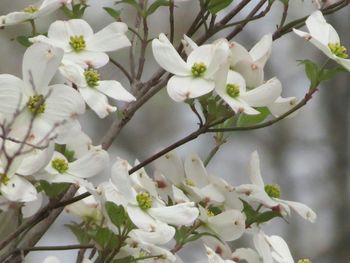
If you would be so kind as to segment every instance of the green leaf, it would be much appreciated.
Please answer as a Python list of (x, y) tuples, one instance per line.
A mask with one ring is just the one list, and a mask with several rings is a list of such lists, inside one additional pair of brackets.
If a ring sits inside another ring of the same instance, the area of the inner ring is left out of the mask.
[(182, 244), (182, 243), (186, 237), (189, 230), (189, 228), (184, 226), (180, 226), (182, 227), (176, 229), (176, 232), (174, 238), (177, 244)]
[(319, 85), (320, 81), (319, 77), (320, 71), (320, 66), (315, 63), (309, 60), (304, 60), (300, 61), (300, 64), (303, 64), (305, 68), (305, 72), (307, 76), (310, 81), (310, 88), (314, 89), (315, 88)]
[(333, 79), (336, 75), (340, 73), (347, 72), (347, 70), (343, 67), (339, 66), (331, 69), (323, 69), (320, 74), (320, 78), (319, 76), (320, 81), (325, 81)]
[(107, 213), (113, 224), (119, 227), (123, 225), (127, 219), (127, 217), (124, 208), (121, 206), (119, 206), (112, 202), (107, 201), (105, 204), (105, 206)]
[(103, 8), (110, 16), (116, 20), (119, 20), (120, 18), (121, 12), (120, 10), (116, 10), (112, 8), (108, 7), (103, 7)]
[(123, 258), (113, 260), (113, 263), (130, 263), (135, 262), (133, 257), (132, 256), (128, 256)]
[(90, 231), (89, 235), (90, 235), (95, 242), (103, 249), (107, 248), (111, 248), (115, 247), (118, 243), (118, 239), (116, 235), (109, 229), (104, 227), (99, 227), (98, 226), (97, 231)]
[(43, 190), (46, 194), (48, 196), (51, 198), (55, 198), (56, 197), (60, 194), (67, 190), (70, 185), (69, 183), (54, 183), (50, 184), (49, 182), (42, 180), (40, 181), (40, 185)]
[(146, 12), (146, 16), (148, 16), (154, 13), (159, 7), (164, 6), (168, 6), (170, 5), (170, 1), (168, 0), (158, 0), (156, 1), (152, 4), (150, 6), (147, 10)]
[(137, 2), (136, 0), (123, 0), (116, 3), (117, 4), (123, 3), (126, 4), (133, 6), (140, 14), (143, 14), (143, 11), (140, 6)]
[(204, 236), (209, 236), (213, 237), (219, 241), (222, 242), (222, 240), (214, 234), (209, 232), (203, 232), (199, 233), (195, 232), (197, 233), (191, 235), (190, 237), (186, 238), (185, 243), (187, 243), (195, 241)]
[(228, 6), (234, 1), (232, 0), (210, 0), (209, 4), (208, 9), (211, 14), (215, 14), (222, 10)]
[(74, 18), (74, 15), (72, 11), (65, 5), (64, 4), (61, 8), (61, 9), (66, 16), (71, 19)]
[(76, 237), (80, 244), (84, 245), (88, 244), (91, 239), (87, 231), (84, 229), (79, 225), (74, 223), (75, 224), (66, 224), (65, 226), (69, 228), (73, 233)]
[(279, 212), (275, 211), (265, 211), (267, 212), (260, 213), (260, 214), (256, 216), (255, 221), (255, 222), (259, 224), (267, 222), (276, 217), (282, 217), (282, 216)]
[(263, 107), (255, 109), (261, 113), (257, 115), (253, 115), (241, 114), (238, 119), (237, 124), (238, 127), (242, 127), (254, 125), (260, 123), (266, 119), (270, 114), (270, 112), (268, 108), (266, 107)]
[(17, 37), (16, 38), (17, 42), (24, 46), (24, 47), (28, 47), (32, 45), (33, 43), (32, 44), (29, 40), (30, 37), (31, 39), (31, 36), (19, 36)]

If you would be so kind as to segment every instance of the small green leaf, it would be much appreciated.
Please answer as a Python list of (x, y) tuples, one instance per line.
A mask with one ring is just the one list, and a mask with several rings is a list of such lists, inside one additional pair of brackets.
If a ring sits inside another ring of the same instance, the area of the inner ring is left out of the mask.
[(156, 1), (152, 4), (150, 6), (147, 10), (146, 12), (146, 16), (148, 16), (154, 13), (159, 7), (164, 6), (168, 6), (170, 5), (170, 1), (168, 0), (158, 0)]
[(48, 196), (51, 198), (55, 198), (56, 197), (60, 194), (67, 190), (70, 185), (69, 183), (50, 183), (46, 181), (42, 180), (40, 181), (40, 185), (43, 190), (46, 194)]
[(73, 233), (76, 237), (80, 244), (84, 245), (88, 244), (91, 239), (89, 235), (85, 229), (83, 229), (80, 225), (73, 223), (75, 224), (66, 224), (65, 226), (69, 228)]
[(333, 79), (336, 75), (340, 73), (347, 72), (347, 70), (343, 67), (339, 67), (341, 66), (329, 69), (323, 69), (320, 73), (320, 81), (327, 81)]
[(303, 64), (305, 68), (305, 72), (307, 76), (310, 81), (310, 88), (314, 89), (315, 88), (319, 85), (320, 81), (319, 77), (320, 71), (320, 67), (315, 63), (309, 60), (302, 60), (301, 59), (300, 64)]
[(209, 4), (208, 9), (211, 14), (215, 14), (222, 10), (228, 6), (234, 1), (232, 0), (210, 0)]
[(127, 219), (127, 217), (124, 208), (121, 206), (119, 206), (112, 202), (107, 201), (105, 204), (105, 206), (107, 213), (113, 224), (119, 227), (123, 225)]
[(282, 216), (279, 212), (275, 211), (265, 211), (267, 212), (260, 213), (260, 214), (256, 216), (255, 221), (255, 222), (259, 224), (267, 222), (276, 217), (282, 217)]
[(18, 36), (16, 39), (18, 43), (19, 43), (25, 47), (28, 47), (32, 45), (33, 43), (32, 44), (29, 40), (30, 37), (31, 39), (31, 36)]
[(255, 109), (261, 113), (257, 115), (253, 115), (241, 114), (238, 119), (237, 125), (238, 127), (242, 127), (254, 125), (260, 123), (266, 119), (270, 114), (270, 112), (268, 108), (266, 107), (263, 107)]
[(176, 229), (176, 232), (174, 238), (177, 244), (182, 244), (182, 243), (186, 237), (189, 230), (189, 228), (185, 226), (181, 226), (181, 227)]
[(108, 7), (103, 7), (103, 8), (110, 16), (116, 20), (119, 20), (120, 18), (121, 12), (120, 10), (116, 10), (112, 8)]
[(128, 256), (123, 258), (113, 260), (113, 263), (130, 263), (135, 262), (133, 257), (132, 256)]
[(102, 227), (98, 227), (97, 231), (92, 231), (89, 233), (92, 238), (100, 247), (104, 249), (105, 248), (112, 247), (118, 243), (118, 239), (114, 233), (110, 230), (108, 228)]

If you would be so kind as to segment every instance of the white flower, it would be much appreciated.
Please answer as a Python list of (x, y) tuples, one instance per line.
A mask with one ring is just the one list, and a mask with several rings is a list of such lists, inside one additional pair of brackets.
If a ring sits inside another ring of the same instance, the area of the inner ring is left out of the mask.
[(335, 29), (331, 25), (327, 23), (323, 16), (322, 12), (316, 11), (310, 15), (306, 21), (306, 25), (309, 31), (309, 33), (304, 32), (297, 29), (292, 29), (296, 34), (304, 38), (309, 41), (323, 52), (327, 56), (341, 65), (345, 68), (350, 71), (350, 59), (346, 59), (348, 56), (347, 51), (345, 47), (341, 45), (339, 37)]
[(272, 34), (268, 34), (263, 36), (261, 40), (248, 52), (243, 46), (236, 42), (230, 42), (230, 49), (231, 53), (230, 60), (230, 68), (235, 71), (241, 74), (244, 78), (246, 82), (248, 88), (254, 88), (263, 84), (264, 78), (264, 67), (271, 53), (272, 43)]
[(147, 183), (151, 180), (144, 171), (140, 171), (130, 178), (128, 172), (130, 165), (124, 160), (118, 159), (112, 168), (112, 176), (109, 184), (103, 184), (101, 187), (107, 201), (111, 201), (124, 206), (131, 220), (140, 230), (135, 230), (138, 235), (142, 235), (143, 239), (152, 240), (152, 244), (163, 244), (168, 242), (175, 234), (175, 229), (168, 224), (179, 226), (184, 225), (191, 225), (196, 219), (198, 215), (198, 210), (193, 202), (188, 202), (170, 206), (166, 206), (164, 202), (158, 198), (154, 183)]
[(48, 15), (60, 8), (63, 5), (71, 3), (71, 0), (44, 0), (41, 4), (40, 6), (35, 5), (31, 5), (18, 12), (13, 12), (8, 14), (4, 16), (0, 16), (0, 27), (5, 26), (13, 25), (21, 23), (41, 17)]
[[(227, 72), (225, 68), (222, 68), (217, 76), (217, 83), (215, 91), (235, 112), (243, 112), (252, 115), (261, 113), (252, 107), (263, 107), (272, 104), (280, 95), (282, 90), (282, 86), (279, 80), (275, 78), (271, 79), (265, 83), (251, 90), (247, 90), (246, 82), (242, 75), (234, 71), (230, 70)], [(225, 77), (227, 73), (227, 78)]]
[(21, 111), (20, 115), (16, 117), (12, 130), (14, 137), (33, 142), (37, 142), (54, 137), (57, 132), (54, 128), (68, 120), (74, 118), (85, 111), (85, 104), (79, 93), (72, 88), (65, 85), (59, 84), (49, 86), (49, 83), (56, 72), (63, 56), (63, 51), (59, 49), (46, 44), (38, 43), (28, 48), (24, 55), (23, 62), (23, 80), (11, 75), (4, 74), (0, 76), (0, 111), (5, 119), (11, 120), (14, 116), (14, 112)]
[(76, 84), (79, 91), (85, 101), (96, 114), (101, 118), (105, 118), (108, 114), (117, 110), (117, 107), (111, 106), (108, 102), (107, 97), (109, 97), (116, 100), (128, 102), (135, 101), (136, 99), (133, 95), (126, 90), (118, 81), (114, 80), (109, 80), (105, 81), (100, 79), (100, 74), (95, 70), (90, 68), (85, 70), (78, 66), (76, 66), (76, 74), (68, 76), (61, 69), (61, 73), (71, 81)]
[(229, 47), (228, 42), (223, 40), (211, 45), (204, 45), (197, 48), (189, 55), (186, 62), (182, 59), (173, 46), (164, 34), (160, 34), (158, 39), (154, 39), (152, 42), (153, 55), (158, 64), (167, 71), (175, 75), (168, 81), (167, 87), (168, 93), (171, 98), (176, 101), (183, 101), (187, 99), (196, 98), (211, 92), (215, 88), (214, 76), (221, 64), (225, 63), (228, 57), (229, 51)]
[(62, 182), (73, 183), (82, 186), (87, 186), (88, 183), (83, 178), (89, 178), (94, 176), (103, 171), (108, 164), (109, 160), (109, 157), (107, 152), (103, 150), (100, 146), (95, 146), (84, 155), (80, 158), (72, 162), (68, 162), (67, 158), (62, 154), (58, 152), (54, 152), (53, 156), (50, 162), (41, 173), (35, 175), (35, 178), (38, 179), (44, 180), (51, 183), (64, 183)]
[(241, 198), (248, 201), (258, 202), (268, 207), (275, 207), (279, 206), (282, 211), (282, 214), (290, 214), (290, 208), (292, 209), (301, 216), (305, 219), (311, 222), (315, 221), (317, 216), (313, 210), (304, 204), (297, 202), (290, 201), (279, 199), (280, 191), (277, 185), (265, 185), (260, 172), (260, 164), (259, 157), (257, 151), (254, 151), (251, 156), (250, 167), (250, 179), (253, 184), (246, 184), (238, 186), (235, 189), (237, 193), (241, 194)]
[(269, 236), (265, 235), (263, 231), (259, 231), (258, 233), (254, 235), (253, 239), (255, 247), (262, 259), (264, 263), (294, 263), (294, 261), (287, 244), (281, 237), (277, 236)]
[[(268, 109), (269, 109), (270, 113), (276, 117), (278, 117), (282, 115), (290, 110), (296, 106), (297, 102), (297, 98), (295, 97), (290, 97), (282, 98), (284, 97), (279, 97), (271, 104), (267, 105)], [(294, 117), (297, 112), (297, 111), (292, 114), (291, 114), (287, 117)]]
[(33, 42), (44, 42), (63, 49), (65, 54), (62, 61), (63, 65), (74, 63), (79, 65), (84, 68), (92, 67), (93, 68), (98, 68), (107, 64), (109, 60), (108, 56), (105, 52), (115, 51), (122, 48), (130, 46), (131, 44), (125, 34), (127, 32), (128, 28), (126, 24), (121, 22), (114, 22), (104, 28), (95, 34), (89, 24), (85, 21), (81, 19), (74, 19), (67, 21), (57, 21), (51, 24), (48, 31), (48, 36), (40, 35), (30, 39)]

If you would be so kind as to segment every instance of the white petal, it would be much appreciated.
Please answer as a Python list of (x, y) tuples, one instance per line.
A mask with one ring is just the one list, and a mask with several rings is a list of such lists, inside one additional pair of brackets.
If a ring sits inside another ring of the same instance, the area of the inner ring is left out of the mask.
[(65, 54), (65, 55), (62, 62), (63, 64), (67, 64), (67, 62), (78, 64), (81, 67), (87, 69), (85, 68), (91, 67), (97, 69), (102, 67), (106, 65), (109, 61), (109, 56), (105, 53), (101, 52), (81, 51), (83, 52), (76, 53), (72, 52)]
[(46, 108), (44, 113), (45, 119), (53, 123), (59, 122), (73, 118), (80, 114), (83, 114), (85, 111), (85, 104), (81, 96), (77, 91), (70, 87), (62, 84), (58, 84), (49, 87), (50, 91), (48, 98), (46, 100)]
[[(276, 99), (276, 101), (269, 105), (268, 106), (270, 113), (276, 117), (280, 116), (287, 112), (296, 106), (297, 102), (297, 98), (295, 97), (290, 97), (284, 98), (280, 97)], [(295, 114), (299, 111), (297, 111), (292, 114), (287, 117), (290, 117), (295, 116)]]
[(5, 16), (3, 16), (3, 21), (2, 25), (5, 26), (13, 25), (21, 23), (33, 18), (36, 17), (36, 14), (30, 14), (26, 12), (14, 12), (10, 13)]
[(338, 57), (337, 62), (347, 69), (349, 72), (350, 70), (350, 59), (345, 59), (339, 58)]
[(100, 118), (104, 118), (110, 113), (116, 111), (116, 107), (111, 106), (108, 102), (106, 95), (103, 94), (94, 89), (89, 87), (85, 88), (79, 87), (79, 91), (84, 99), (85, 101), (89, 106)]
[(260, 170), (260, 163), (259, 156), (257, 151), (254, 151), (251, 155), (251, 157), (249, 165), (250, 173), (249, 171), (249, 176), (252, 183), (260, 187), (263, 189), (265, 185), (264, 184), (263, 178), (262, 178)]
[(37, 195), (37, 199), (29, 202), (24, 203), (21, 210), (23, 217), (26, 218), (33, 216), (36, 212), (38, 212), (42, 205), (43, 199), (43, 195), (42, 193), (38, 193)]
[(240, 73), (244, 78), (246, 82), (247, 87), (252, 88), (254, 88), (262, 84), (264, 80), (264, 72), (262, 67), (255, 63), (247, 60), (241, 60), (234, 66), (234, 70)]
[(119, 158), (118, 158), (114, 165), (112, 167), (111, 181), (114, 186), (129, 202), (137, 204), (136, 203), (135, 196), (135, 192), (132, 188), (131, 180), (129, 176), (128, 169), (129, 171), (129, 165), (126, 161)]
[(110, 81), (100, 81), (98, 86), (95, 88), (97, 89), (104, 94), (116, 100), (126, 101), (127, 102), (135, 101), (136, 99), (133, 95), (126, 90), (118, 81), (112, 80), (108, 80)]
[(35, 188), (31, 183), (19, 176), (15, 175), (13, 175), (7, 183), (8, 184), (1, 184), (0, 189), (3, 196), (12, 201), (25, 202), (33, 201), (33, 200), (37, 199), (37, 192)]
[(254, 235), (253, 239), (255, 247), (259, 254), (262, 258), (264, 263), (274, 263), (273, 259), (271, 254), (270, 247), (265, 238), (265, 236), (262, 232), (258, 232), (260, 233)]
[(308, 29), (309, 29), (310, 35), (318, 41), (325, 45), (328, 45), (328, 43), (340, 43), (338, 35), (334, 29), (331, 25), (327, 23), (323, 16), (323, 14), (319, 11), (315, 11), (315, 12), (311, 14), (305, 22)]
[(6, 74), (2, 74), (0, 77), (0, 112), (5, 115), (11, 118), (16, 111), (21, 109), (27, 101), (24, 101), (23, 94), (21, 94), (22, 90), (26, 90), (26, 85), (23, 81), (16, 77), (11, 75)]
[(317, 216), (316, 214), (311, 208), (304, 204), (297, 202), (290, 201), (284, 200), (278, 200), (286, 204), (301, 216), (305, 219), (313, 223), (316, 221)]
[(268, 35), (264, 35), (262, 38), (249, 52), (254, 62), (263, 68), (265, 66), (266, 62), (270, 56), (272, 47), (272, 35), (270, 34), (266, 34)]
[(203, 163), (197, 154), (190, 154), (186, 159), (184, 165), (185, 171), (186, 173), (186, 177), (192, 181), (197, 187), (201, 188), (205, 186), (209, 183), (208, 181), (208, 177), (206, 169)]
[(88, 178), (96, 175), (103, 171), (108, 165), (109, 161), (109, 156), (107, 152), (100, 147), (95, 147), (92, 149), (86, 154), (77, 160), (69, 164), (69, 168), (68, 173), (75, 176), (82, 178)]
[[(94, 34), (92, 29), (91, 27), (85, 20), (81, 19), (70, 19), (72, 20), (64, 21), (57, 21), (57, 23), (61, 23), (62, 25), (60, 26), (64, 27), (67, 32), (69, 36), (83, 36), (85, 40), (86, 41), (91, 38)], [(51, 36), (49, 33), (49, 38), (51, 38)]]
[(232, 241), (237, 239), (242, 236), (245, 231), (245, 220), (246, 218), (244, 214), (237, 210), (227, 210), (218, 215), (208, 218), (208, 225), (213, 231), (217, 233), (222, 240), (227, 241)]
[(220, 39), (214, 43), (213, 48), (213, 52), (207, 71), (205, 72), (205, 76), (211, 77), (219, 70), (220, 66), (227, 63), (230, 55), (229, 46), (229, 42), (225, 39)]
[(208, 263), (225, 263), (225, 261), (214, 251), (209, 247), (207, 246), (205, 246), (207, 254), (208, 259)]
[(65, 2), (69, 2), (66, 0), (44, 0), (41, 5), (38, 11), (38, 12), (37, 16), (40, 17), (51, 14), (51, 13), (55, 11), (61, 7), (62, 7)]
[(196, 98), (206, 94), (213, 90), (215, 86), (214, 81), (208, 80), (202, 78), (184, 77), (173, 76), (168, 82), (167, 86), (167, 90), (170, 97), (174, 100), (179, 102), (191, 98)]
[(22, 69), (23, 73), (23, 80), (29, 85), (38, 93), (40, 94), (42, 89), (48, 86), (49, 83), (57, 71), (63, 57), (63, 50), (43, 43), (35, 43), (27, 49), (24, 55), (23, 60), (23, 65)]
[(153, 230), (154, 232), (157, 227), (158, 221), (151, 217), (148, 213), (144, 211), (140, 208), (138, 206), (128, 205), (126, 209), (129, 216), (132, 222), (139, 228), (143, 230), (152, 232)]
[[(265, 236), (266, 239), (271, 246), (272, 248), (279, 258), (283, 260), (279, 262), (290, 263), (294, 263), (294, 261), (291, 254), (287, 244), (281, 237), (277, 236), (269, 236), (271, 237)], [(273, 254), (272, 254), (273, 256), (275, 255)]]
[(183, 191), (176, 187), (177, 186), (172, 185), (172, 188), (174, 200), (176, 204), (181, 203), (190, 202), (190, 199), (185, 195)]
[(174, 184), (176, 185), (180, 185), (183, 181), (185, 179), (185, 175), (183, 165), (181, 160), (174, 151), (172, 151), (157, 159), (155, 162), (156, 169), (159, 171), (168, 179)]
[(86, 81), (84, 75), (84, 69), (78, 65), (69, 61), (66, 61), (65, 64), (61, 64), (60, 68), (59, 66), (59, 71), (65, 78), (78, 86), (81, 86), (86, 85)]
[(45, 258), (43, 262), (44, 263), (61, 263), (61, 262), (57, 257), (51, 256), (49, 256)]
[(260, 257), (257, 253), (257, 252), (250, 248), (238, 248), (240, 249), (236, 249), (235, 252), (232, 253), (231, 257), (240, 261), (244, 261), (243, 260), (249, 263), (260, 263), (261, 261)]
[(181, 41), (184, 47), (184, 49), (186, 53), (187, 56), (189, 56), (192, 51), (197, 48), (198, 48), (198, 45), (190, 38), (186, 35), (185, 34), (182, 41)]
[(104, 52), (114, 51), (126, 47), (131, 46), (131, 43), (125, 34), (127, 32), (128, 28), (126, 24), (121, 22), (114, 22), (101, 30), (94, 35), (87, 41), (87, 45), (86, 49), (91, 51)]
[(253, 61), (250, 54), (249, 53), (246, 49), (245, 47), (236, 42), (231, 42), (230, 45), (230, 50), (231, 54), (229, 60), (230, 58), (230, 64), (233, 68), (239, 61), (244, 60)]
[(274, 102), (280, 95), (282, 91), (282, 85), (280, 81), (276, 78), (273, 78), (256, 88), (245, 93), (240, 96), (243, 101), (247, 102), (250, 106), (257, 107), (261, 107), (266, 106)]
[(160, 221), (170, 224), (178, 226), (185, 225), (189, 225), (193, 223), (196, 219), (198, 217), (199, 213), (198, 209), (195, 207), (195, 203), (191, 202), (187, 203), (183, 203), (171, 206), (155, 208), (150, 208), (147, 212), (155, 218), (156, 218)]
[(137, 239), (139, 239), (145, 242), (157, 245), (160, 245), (168, 243), (174, 236), (175, 234), (175, 228), (157, 220), (157, 224), (154, 230), (152, 231), (145, 231), (141, 229), (135, 229), (129, 234), (132, 238), (136, 237), (133, 235), (136, 235)]
[(272, 200), (267, 194), (261, 187), (254, 184), (244, 184), (239, 186), (235, 187), (235, 190), (237, 194), (239, 194), (241, 199), (245, 200), (259, 203), (271, 208), (279, 205), (277, 201)]
[(187, 76), (191, 75), (191, 69), (183, 60), (177, 52), (173, 46), (164, 34), (160, 34), (158, 39), (153, 39), (152, 44), (153, 55), (158, 64), (164, 69), (169, 72), (181, 76)]
[(200, 189), (200, 192), (202, 197), (205, 201), (221, 203), (225, 201), (225, 198), (221, 191), (213, 185), (212, 184), (208, 184), (208, 185)]

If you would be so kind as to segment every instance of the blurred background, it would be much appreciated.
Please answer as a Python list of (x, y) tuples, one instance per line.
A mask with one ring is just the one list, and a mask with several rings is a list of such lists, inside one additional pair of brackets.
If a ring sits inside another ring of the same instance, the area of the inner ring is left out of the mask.
[[(305, 221), (295, 214), (287, 222), (275, 219), (271, 225), (265, 229), (268, 235), (276, 234), (283, 237), (289, 245), (295, 260), (302, 258), (309, 258), (318, 263), (337, 262), (350, 262), (350, 189), (349, 185), (350, 133), (350, 74), (340, 74), (335, 80), (325, 83), (310, 102), (293, 118), (285, 120), (262, 130), (232, 133), (228, 141), (214, 157), (208, 167), (209, 172), (225, 179), (235, 185), (249, 182), (247, 168), (251, 152), (257, 149), (260, 155), (262, 174), (266, 183), (277, 183), (282, 187), (282, 199), (300, 201), (312, 207), (318, 214), (317, 222), (312, 224)], [(196, 117), (185, 104), (175, 103), (167, 96), (166, 91), (162, 90), (136, 113), (109, 150), (112, 162), (118, 155), (132, 162), (136, 159), (143, 160), (196, 129)], [(318, 50), (291, 33), (274, 42), (272, 55), (266, 67), (266, 79), (276, 76), (284, 83), (283, 96), (295, 96), (302, 99), (308, 87), (308, 81), (305, 76), (303, 66), (298, 66), (297, 60), (310, 59), (321, 63), (326, 59)], [(0, 31), (0, 74), (7, 73), (21, 76), (21, 61), (25, 48), (12, 39), (20, 35), (28, 35), (30, 31), (29, 23), (9, 27)], [(234, 40), (250, 49), (263, 35), (274, 31), (279, 22), (283, 6), (277, 2), (270, 13), (264, 18), (250, 24)], [(74, 219), (66, 215), (61, 215), (56, 223), (40, 242), (41, 245), (75, 244), (75, 240), (71, 232), (62, 225)], [(106, 119), (102, 120), (89, 110), (80, 121), (85, 131), (97, 145), (115, 117), (113, 114)], [(96, 31), (114, 21), (100, 8), (104, 6), (113, 6), (113, 0), (90, 0), (85, 18)], [(176, 9), (176, 34), (178, 42), (198, 12), (198, 1), (179, 3)], [(176, 151), (183, 157), (196, 151), (204, 160), (214, 146), (213, 136), (209, 134), (183, 146)], [(338, 31), (344, 45), (350, 48), (349, 20), (350, 8), (346, 8), (326, 18)], [(162, 8), (150, 18), (150, 36), (155, 37), (161, 32), (168, 32), (168, 13), (166, 8)], [(310, 1), (292, 0), (288, 20), (310, 14), (316, 8)], [(64, 262), (75, 262), (75, 252), (32, 252), (26, 262), (40, 262), (48, 255), (56, 255)], [(0, 0), (0, 16), (21, 9), (36, 1), (18, 0)], [(103, 79), (116, 79), (127, 86), (127, 82), (116, 68), (109, 64), (102, 72)], [(184, 249), (182, 255), (185, 262), (193, 262), (201, 257), (200, 253), (193, 253), (193, 249), (203, 250), (195, 244)], [(52, 16), (39, 19), (38, 27), (40, 32), (47, 32), (48, 25), (55, 20), (63, 17), (59, 11)], [(149, 50), (144, 80), (158, 69)], [(124, 7), (122, 16), (124, 23), (133, 24), (135, 13), (130, 7)], [(121, 50), (110, 55), (124, 65), (128, 65), (128, 50)], [(94, 179), (97, 184), (107, 178), (108, 172), (104, 175)], [(243, 18), (249, 11), (249, 6), (236, 19)], [(153, 173), (152, 165), (148, 165), (148, 172)], [(258, 1), (252, 0), (251, 6)], [(239, 244), (232, 243), (233, 248)]]

